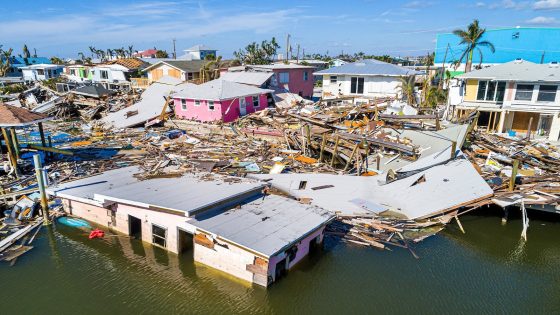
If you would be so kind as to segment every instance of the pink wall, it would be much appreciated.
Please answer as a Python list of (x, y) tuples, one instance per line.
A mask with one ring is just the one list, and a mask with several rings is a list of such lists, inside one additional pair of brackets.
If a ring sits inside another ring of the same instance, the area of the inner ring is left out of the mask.
[[(195, 106), (194, 100), (190, 99), (185, 100), (187, 109), (183, 111), (182, 106), (181, 99), (174, 98), (175, 113), (178, 118), (208, 122), (222, 120), (225, 122), (230, 122), (234, 121), (240, 117), (239, 99), (216, 101), (214, 103), (214, 110), (210, 111), (208, 108), (207, 101), (201, 100), (199, 106)], [(252, 96), (245, 96), (246, 104), (246, 114), (248, 114), (265, 109), (267, 106), (267, 98), (266, 94), (259, 95), (260, 103), (259, 107), (255, 108), (252, 101)]]
[[(298, 94), (302, 91), (302, 96), (306, 98), (311, 98), (313, 94), (314, 83), (313, 74), (313, 68), (307, 69), (274, 69), (279, 85), (283, 86), (287, 85), (279, 82), (279, 73), (284, 72), (289, 72), (289, 83), (287, 84), (290, 92), (293, 93)], [(307, 77), (307, 81), (304, 81), (304, 72), (308, 73)]]

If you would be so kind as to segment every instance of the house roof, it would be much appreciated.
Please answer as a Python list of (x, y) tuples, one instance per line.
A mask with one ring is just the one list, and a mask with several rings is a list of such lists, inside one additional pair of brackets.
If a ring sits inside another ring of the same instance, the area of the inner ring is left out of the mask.
[(172, 96), (175, 98), (202, 99), (203, 100), (225, 100), (243, 96), (258, 95), (265, 93), (273, 92), (273, 90), (259, 88), (249, 85), (232, 82), (220, 79), (216, 79), (199, 85), (189, 85)]
[(218, 50), (209, 47), (205, 45), (199, 44), (200, 45), (196, 45), (184, 50), (185, 51), (189, 52), (194, 51), (216, 51)]
[(250, 202), (213, 216), (203, 214), (199, 217), (186, 222), (195, 226), (200, 230), (210, 233), (265, 256), (270, 257), (288, 248), (296, 242), (319, 228), (334, 218), (333, 214), (326, 210), (312, 205), (302, 204), (292, 199), (275, 195), (270, 195)]
[(314, 69), (314, 67), (312, 66), (307, 66), (299, 64), (290, 64), (278, 63), (280, 64), (260, 65), (248, 65), (243, 67), (247, 67), (257, 69), (266, 69), (270, 70), (283, 69)]
[(16, 107), (0, 103), (0, 127), (17, 127), (30, 125), (50, 119), (47, 115), (34, 112), (24, 108)]
[(51, 64), (51, 62), (49, 58), (43, 57), (33, 57), (27, 58), (27, 62), (26, 63), (26, 58), (13, 56), (11, 58), (11, 63), (17, 68), (24, 67), (29, 65), (38, 64)]
[(206, 62), (205, 60), (163, 60), (159, 62), (151, 65), (143, 71), (149, 71), (162, 65), (165, 64), (171, 67), (187, 72), (199, 72), (200, 70)]
[(345, 74), (354, 75), (365, 75), (388, 76), (406, 76), (415, 74), (419, 74), (416, 71), (396, 65), (373, 59), (368, 59), (346, 64), (336, 67), (334, 67), (313, 73), (316, 75), (341, 75)]
[(93, 176), (47, 188), (47, 194), (95, 205), (102, 205), (108, 202), (117, 202), (149, 209), (163, 209), (181, 213), (185, 216), (189, 216), (203, 209), (222, 206), (222, 203), (245, 194), (259, 194), (265, 185), (261, 182), (248, 179), (235, 178), (221, 175), (204, 173), (200, 174), (187, 174), (181, 177), (173, 178), (160, 178), (144, 180), (137, 179), (133, 175), (142, 172), (138, 166), (130, 166), (109, 171)]
[(32, 64), (34, 65), (24, 66), (20, 67), (20, 69), (54, 69), (61, 68), (65, 67), (63, 65), (47, 64)]
[(156, 54), (157, 53), (157, 49), (147, 49), (147, 50), (136, 52), (138, 53), (133, 54), (134, 57), (138, 57), (151, 56)]
[(457, 78), (464, 79), (476, 78), (477, 79), (487, 79), (499, 81), (522, 81), (535, 82), (539, 81), (552, 82), (556, 82), (560, 81), (560, 68), (558, 64), (537, 64), (526, 61), (513, 61), (507, 63), (496, 65), (456, 76)]
[(114, 91), (111, 91), (105, 88), (101, 85), (85, 85), (87, 86), (83, 86), (71, 91), (71, 93), (81, 95), (97, 98), (100, 98), (106, 96), (111, 95), (115, 93)]
[(247, 72), (244, 71), (240, 72), (226, 72), (220, 75), (220, 79), (227, 81), (245, 84), (257, 86), (261, 86), (271, 78), (274, 74), (271, 72)]
[(107, 65), (120, 65), (132, 70), (135, 69), (141, 69), (145, 68), (149, 66), (149, 64), (137, 58), (120, 58), (122, 59), (118, 59), (106, 62)]

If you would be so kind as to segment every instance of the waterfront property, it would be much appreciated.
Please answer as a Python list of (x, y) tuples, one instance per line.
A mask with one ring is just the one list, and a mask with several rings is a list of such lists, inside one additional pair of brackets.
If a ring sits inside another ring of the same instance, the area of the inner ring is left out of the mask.
[(165, 76), (173, 77), (179, 79), (183, 81), (193, 81), (199, 79), (200, 71), (203, 66), (205, 62), (204, 60), (162, 60), (158, 62), (151, 65), (144, 70), (150, 82), (157, 81), (161, 78)]
[(271, 94), (272, 90), (258, 88), (253, 86), (217, 79), (198, 85), (190, 84), (178, 92), (173, 95), (176, 117), (205, 122), (217, 121), (230, 122), (248, 114), (265, 109), (269, 104), (273, 102)]
[(369, 60), (362, 60), (316, 72), (314, 74), (323, 76), (323, 98), (335, 98), (347, 96), (354, 96), (358, 100), (367, 100), (372, 98), (387, 97), (395, 97), (399, 94), (400, 78), (412, 75), (420, 74), (414, 70), (381, 61), (371, 59)]
[(313, 75), (314, 67), (297, 64), (283, 64), (262, 65), (247, 65), (227, 68), (227, 72), (259, 72), (272, 73), (273, 75), (270, 81), (269, 87), (275, 89), (281, 89), (308, 99), (312, 98), (314, 85)]
[(487, 131), (500, 133), (510, 131), (525, 133), (529, 130), (554, 141), (558, 140), (560, 135), (560, 99), (557, 95), (560, 82), (560, 69), (558, 63), (538, 64), (527, 61), (519, 60), (474, 71), (457, 76), (457, 80), (450, 85), (450, 105), (454, 107), (455, 114), (460, 116), (472, 110), (477, 110), (481, 113), (478, 122), (479, 127), (485, 127)]
[(21, 68), (24, 81), (39, 81), (46, 80), (59, 77), (63, 70), (64, 66), (60, 65), (48, 64), (36, 64), (34, 65), (26, 66)]
[(264, 183), (260, 181), (209, 174), (190, 174), (172, 178), (158, 178), (140, 181), (133, 176), (140, 171), (138, 167), (125, 167), (47, 189), (48, 194), (61, 199), (66, 212), (124, 234), (132, 236), (177, 254), (194, 246), (194, 260), (225, 272), (244, 280), (264, 286), (269, 285), (308, 254), (311, 249), (321, 243), (324, 227), (333, 218), (332, 214), (315, 206), (304, 205), (284, 197), (263, 195)]
[[(487, 47), (478, 47), (480, 54), (476, 51), (473, 55), (473, 68), (479, 65), (483, 68), (488, 66), (510, 62), (519, 59), (526, 60), (535, 63), (541, 63), (560, 62), (560, 51), (557, 44), (560, 40), (560, 28), (542, 27), (515, 27), (513, 28), (487, 29), (480, 41), (488, 41), (494, 45), (496, 49), (494, 53)], [(453, 33), (437, 34), (436, 43), (434, 65), (436, 67), (444, 67), (451, 72), (452, 76), (464, 73), (466, 60), (464, 58), (456, 68), (452, 63), (456, 62), (461, 56), (466, 46), (460, 44), (461, 39)]]

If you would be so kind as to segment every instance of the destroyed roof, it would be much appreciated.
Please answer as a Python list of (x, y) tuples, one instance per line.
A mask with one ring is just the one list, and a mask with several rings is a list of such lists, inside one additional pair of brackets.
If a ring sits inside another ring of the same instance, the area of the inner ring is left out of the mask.
[(198, 44), (200, 45), (196, 45), (184, 50), (185, 51), (189, 52), (194, 51), (216, 51), (216, 49), (213, 49), (205, 45)]
[(115, 92), (107, 89), (101, 85), (85, 85), (87, 86), (83, 86), (71, 91), (71, 93), (81, 95), (98, 98), (114, 94)]
[(345, 74), (354, 75), (365, 75), (400, 76), (405, 76), (419, 74), (419, 72), (400, 66), (373, 59), (368, 59), (346, 64), (336, 67), (334, 67), (313, 73), (316, 75), (341, 75)]
[(285, 197), (270, 195), (247, 203), (235, 208), (213, 216), (203, 214), (199, 217), (186, 221), (201, 230), (218, 236), (231, 242), (256, 252), (266, 257), (270, 257), (282, 251), (327, 223), (334, 218), (333, 214), (326, 210), (312, 205), (306, 205)]
[(269, 80), (273, 76), (273, 72), (248, 72), (242, 71), (244, 72), (226, 72), (220, 75), (220, 79), (227, 81), (245, 84), (257, 86), (261, 86)]
[(162, 65), (165, 64), (171, 67), (187, 72), (199, 72), (204, 65), (207, 61), (203, 60), (163, 60), (147, 67), (144, 71), (149, 71)]
[(385, 175), (378, 175), (369, 177), (325, 174), (255, 174), (248, 177), (266, 180), (276, 188), (298, 198), (310, 198), (312, 204), (322, 207), (333, 212), (339, 212), (345, 214), (364, 214), (391, 212), (404, 216), (410, 219), (420, 219), (430, 217), (456, 209), (466, 204), (487, 198), (493, 194), (492, 190), (467, 159), (459, 158), (444, 164), (440, 164), (415, 173), (409, 176), (389, 183), (385, 183)]
[(52, 69), (65, 67), (63, 65), (49, 64), (33, 64), (35, 65), (23, 66), (19, 68), (22, 69)]
[[(194, 84), (184, 83), (179, 79), (164, 76), (159, 80), (153, 83), (142, 93), (140, 101), (130, 106), (109, 114), (100, 120), (106, 128), (125, 128), (143, 124), (155, 118), (160, 116), (164, 108), (165, 98), (180, 90)], [(167, 108), (168, 112), (171, 109)]]
[(47, 115), (34, 112), (27, 109), (23, 108), (16, 107), (0, 103), (0, 127), (14, 127), (25, 126), (51, 119)]
[(149, 66), (149, 64), (145, 62), (138, 58), (121, 58), (123, 59), (118, 59), (106, 62), (107, 65), (120, 65), (129, 69), (141, 69), (145, 68)]
[(49, 195), (65, 198), (99, 206), (108, 203), (115, 202), (150, 209), (160, 209), (183, 213), (187, 217), (197, 212), (221, 206), (223, 202), (242, 197), (260, 194), (264, 184), (254, 180), (237, 178), (207, 173), (194, 175), (190, 174), (174, 178), (158, 178), (139, 181), (132, 175), (143, 172), (136, 165), (105, 172), (101, 174), (62, 184), (46, 189)]
[(256, 69), (276, 70), (279, 69), (314, 69), (314, 67), (313, 66), (309, 66), (298, 64), (286, 64), (282, 63), (280, 64), (260, 65), (252, 65), (240, 66), (242, 67), (246, 67)]
[(135, 57), (141, 58), (142, 57), (155, 55), (157, 53), (157, 49), (147, 49), (147, 50), (136, 52), (138, 53), (133, 54), (134, 58)]
[(498, 81), (518, 81), (535, 82), (539, 81), (552, 82), (556, 82), (560, 81), (560, 68), (558, 64), (537, 64), (527, 61), (520, 60), (522, 61), (514, 61), (502, 64), (496, 65), (462, 74), (455, 77), (461, 79), (468, 79), (472, 78), (481, 79), (486, 79)]
[(174, 98), (182, 98), (208, 100), (225, 100), (243, 96), (258, 95), (273, 92), (273, 90), (259, 88), (249, 85), (243, 84), (217, 79), (198, 85), (190, 85), (183, 89), (173, 95)]

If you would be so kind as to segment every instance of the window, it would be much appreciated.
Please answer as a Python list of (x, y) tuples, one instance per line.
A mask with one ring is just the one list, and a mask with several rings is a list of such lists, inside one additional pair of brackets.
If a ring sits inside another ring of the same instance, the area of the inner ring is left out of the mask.
[(306, 188), (307, 182), (308, 181), (300, 181), (299, 185), (298, 190), (304, 190)]
[(186, 100), (187, 99), (181, 99), (181, 108), (182, 110), (186, 110), (187, 109)]
[(194, 74), (190, 72), (188, 73), (187, 74), (187, 80), (189, 81), (194, 80)]
[(108, 71), (104, 70), (100, 70), (100, 75), (101, 79), (108, 79)]
[(195, 100), (194, 103), (195, 106), (200, 106), (200, 100)]
[(477, 100), (482, 101), (491, 101), (502, 102), (504, 97), (506, 84), (505, 82), (485, 81), (479, 81), (478, 83)]
[(154, 244), (165, 248), (166, 246), (166, 234), (167, 230), (165, 228), (152, 224), (152, 243)]
[(37, 72), (38, 75), (44, 75), (44, 70), (42, 69), (38, 69)]
[(303, 73), (303, 80), (306, 81), (308, 80), (308, 73), (309, 72), (305, 71)]
[(330, 76), (330, 83), (332, 84), (336, 84), (337, 82), (337, 76)]
[(351, 89), (350, 93), (353, 94), (363, 94), (364, 92), (364, 78), (362, 77), (352, 77), (351, 80)]
[(253, 105), (256, 109), (257, 108), (260, 106), (260, 98), (258, 96), (254, 96), (252, 97)]
[(70, 69), (70, 74), (73, 76), (77, 75), (76, 74), (76, 70), (74, 69)]
[(533, 92), (534, 85), (524, 84), (518, 84), (517, 87), (515, 96), (515, 100), (527, 101), (531, 101)]
[(556, 97), (556, 94), (558, 87), (554, 85), (540, 85), (538, 95), (537, 101), (540, 102), (554, 102)]
[(282, 83), (289, 83), (289, 73), (287, 72), (282, 72), (280, 73), (279, 74), (279, 82)]
[(208, 108), (210, 111), (214, 111), (214, 101), (209, 101), (207, 102)]

